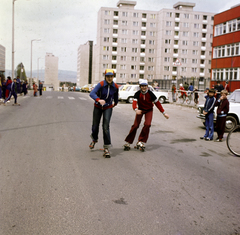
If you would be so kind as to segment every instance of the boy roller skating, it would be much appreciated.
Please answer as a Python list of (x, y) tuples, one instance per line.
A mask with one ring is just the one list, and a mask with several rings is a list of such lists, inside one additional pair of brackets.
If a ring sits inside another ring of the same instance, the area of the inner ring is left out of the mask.
[(157, 98), (154, 93), (149, 90), (148, 89), (148, 81), (146, 80), (141, 79), (140, 81), (139, 79), (140, 90), (135, 93), (134, 98), (132, 105), (133, 109), (136, 113), (134, 124), (133, 124), (129, 133), (125, 139), (126, 143), (124, 146), (124, 150), (128, 151), (129, 149), (130, 151), (130, 144), (132, 144), (135, 138), (135, 136), (141, 122), (143, 115), (145, 115), (145, 120), (144, 125), (139, 136), (138, 141), (135, 147), (141, 151), (145, 151), (145, 147), (144, 143), (146, 143), (148, 139), (151, 124), (152, 120), (153, 110), (154, 103), (159, 110), (159, 111), (163, 113), (164, 117), (167, 119), (169, 118), (168, 114), (165, 113), (163, 108), (161, 104), (157, 99)]
[(114, 70), (108, 68), (105, 72), (105, 80), (100, 82), (96, 86), (90, 93), (90, 97), (95, 100), (94, 108), (93, 113), (92, 130), (92, 134), (91, 135), (92, 141), (89, 146), (90, 149), (93, 149), (95, 145), (98, 141), (99, 126), (102, 115), (103, 117), (103, 128), (104, 148), (104, 152), (103, 156), (107, 158), (110, 158), (109, 147), (111, 147), (111, 143), (110, 132), (109, 126), (112, 113), (113, 107), (117, 105), (118, 101), (118, 85), (113, 82), (114, 74)]
[(15, 106), (13, 105), (19, 105), (17, 106), (21, 105), (17, 103), (17, 82), (15, 77), (13, 81), (11, 84), (11, 86), (9, 94), (7, 98), (5, 99), (4, 104), (5, 106), (6, 104), (6, 102), (10, 100), (13, 94), (14, 98), (14, 104), (11, 105)]

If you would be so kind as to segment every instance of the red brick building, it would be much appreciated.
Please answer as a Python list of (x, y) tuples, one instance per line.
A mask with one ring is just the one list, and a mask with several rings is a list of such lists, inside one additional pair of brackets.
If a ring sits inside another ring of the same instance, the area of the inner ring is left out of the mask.
[(214, 29), (212, 57), (211, 68), (212, 68), (211, 79), (211, 87), (215, 85), (219, 81), (225, 87), (226, 82), (227, 80), (229, 85), (231, 93), (236, 89), (240, 89), (240, 27), (240, 5), (237, 5), (228, 10), (215, 15), (214, 18)]

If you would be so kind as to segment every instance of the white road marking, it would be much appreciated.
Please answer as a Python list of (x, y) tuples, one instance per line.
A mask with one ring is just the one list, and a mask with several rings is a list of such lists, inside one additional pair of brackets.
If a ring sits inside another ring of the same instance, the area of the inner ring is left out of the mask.
[(86, 98), (80, 97), (78, 98), (81, 100), (88, 100)]
[(60, 96), (58, 96), (58, 99), (64, 99), (64, 97)]
[(46, 99), (52, 99), (52, 96), (47, 96)]
[(76, 98), (73, 97), (67, 97), (72, 100)]

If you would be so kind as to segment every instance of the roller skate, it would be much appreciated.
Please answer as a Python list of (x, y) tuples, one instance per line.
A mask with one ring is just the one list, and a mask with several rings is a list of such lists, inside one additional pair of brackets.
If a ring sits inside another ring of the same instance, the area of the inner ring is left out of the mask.
[(16, 103), (12, 104), (12, 106), (20, 106), (20, 104), (19, 103)]
[(106, 148), (104, 148), (104, 152), (103, 156), (106, 158), (111, 158), (109, 150)]
[(139, 141), (139, 143), (138, 141), (135, 147), (136, 148), (143, 152), (145, 151), (145, 147), (143, 142)]
[(130, 149), (130, 145), (131, 144), (127, 143), (122, 147), (124, 147), (124, 151), (129, 151)]
[(92, 140), (92, 141), (89, 146), (90, 150), (91, 148), (92, 150), (97, 142)]

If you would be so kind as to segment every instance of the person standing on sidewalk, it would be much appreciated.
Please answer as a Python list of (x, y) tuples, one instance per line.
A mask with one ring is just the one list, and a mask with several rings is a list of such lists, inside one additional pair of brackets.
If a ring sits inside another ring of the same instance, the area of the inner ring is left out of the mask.
[(39, 95), (42, 96), (43, 85), (41, 81), (40, 80), (39, 87)]
[(140, 90), (135, 93), (134, 98), (132, 105), (133, 109), (136, 113), (134, 124), (132, 126), (129, 133), (125, 139), (126, 143), (127, 142), (124, 146), (124, 150), (129, 150), (130, 148), (130, 144), (132, 144), (135, 138), (137, 130), (138, 129), (142, 119), (143, 115), (145, 116), (145, 120), (144, 125), (140, 134), (138, 138), (138, 141), (136, 147), (143, 151), (144, 151), (144, 143), (146, 143), (148, 139), (152, 120), (153, 113), (153, 109), (154, 103), (159, 110), (159, 111), (163, 113), (164, 117), (167, 119), (169, 118), (168, 114), (166, 114), (161, 104), (153, 92), (151, 92), (148, 88), (148, 81), (143, 79), (141, 79), (139, 83), (140, 89)]
[(102, 115), (103, 117), (103, 132), (104, 146), (103, 144), (104, 150), (104, 155), (106, 158), (110, 158), (110, 154), (108, 149), (111, 147), (111, 142), (110, 131), (109, 127), (112, 114), (113, 107), (115, 107), (118, 103), (118, 86), (117, 84), (113, 82), (114, 74), (114, 70), (108, 68), (105, 72), (105, 80), (102, 81), (97, 84), (94, 89), (90, 92), (90, 96), (95, 102), (93, 112), (92, 131), (91, 135), (92, 141), (89, 146), (90, 149), (93, 149), (95, 145), (98, 141), (99, 126)]
[(228, 92), (227, 90), (222, 90), (221, 93), (221, 97), (215, 102), (215, 106), (218, 106), (217, 113), (216, 129), (218, 136), (216, 140), (216, 142), (222, 142), (223, 137), (225, 130), (226, 122), (226, 118), (229, 111), (229, 102), (227, 98)]
[(215, 89), (209, 89), (208, 95), (205, 96), (206, 99), (203, 110), (203, 114), (205, 115), (205, 123), (206, 131), (204, 136), (200, 137), (200, 139), (204, 139), (208, 141), (209, 141), (213, 140), (214, 130), (214, 116), (213, 111), (214, 113), (214, 107), (216, 99), (214, 96), (215, 96)]

